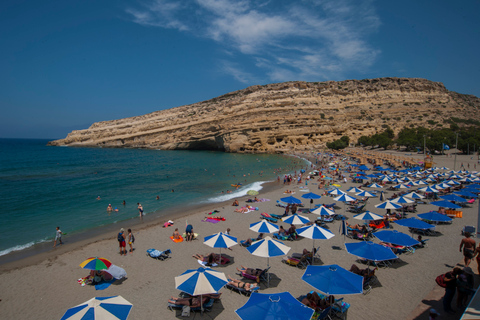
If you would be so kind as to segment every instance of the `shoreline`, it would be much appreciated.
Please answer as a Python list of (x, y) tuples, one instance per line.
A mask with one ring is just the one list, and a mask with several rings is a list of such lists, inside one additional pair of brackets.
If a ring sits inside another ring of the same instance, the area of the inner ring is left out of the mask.
[[(113, 239), (120, 228), (135, 230), (134, 234), (163, 225), (163, 223), (169, 220), (175, 221), (187, 217), (193, 216), (199, 212), (205, 212), (205, 214), (221, 207), (231, 206), (233, 199), (220, 202), (216, 202), (195, 204), (191, 204), (184, 206), (178, 206), (147, 214), (143, 217), (143, 221), (136, 217), (116, 223), (102, 226), (86, 231), (64, 236), (62, 238), (64, 244), (53, 247), (53, 239), (36, 244), (28, 248), (11, 252), (0, 257), (0, 273), (3, 272), (22, 268), (31, 265), (35, 265), (70, 251), (74, 251), (91, 244)], [(262, 183), (262, 193), (274, 191), (282, 187), (275, 181), (266, 181)], [(240, 202), (252, 196), (245, 195), (237, 198)]]
[[(166, 309), (166, 301), (180, 292), (175, 287), (174, 278), (186, 270), (199, 268), (198, 262), (190, 257), (197, 253), (220, 252), (203, 244), (203, 237), (231, 228), (232, 235), (240, 240), (256, 236), (255, 232), (249, 230), (249, 223), (257, 222), (261, 212), (281, 214), (284, 209), (276, 206), (276, 200), (286, 196), (283, 191), (287, 189), (295, 191), (295, 197), (301, 197), (305, 183), (286, 185), (282, 182), (265, 183), (258, 197), (271, 200), (255, 204), (260, 210), (249, 213), (236, 213), (231, 205), (234, 200), (210, 204), (202, 204), (190, 211), (178, 212), (173, 228), (161, 228), (165, 219), (149, 222), (133, 230), (136, 238), (134, 253), (123, 256), (119, 256), (116, 232), (93, 239), (86, 239), (79, 245), (68, 244), (46, 255), (37, 256), (28, 261), (18, 261), (0, 267), (0, 279), (7, 290), (1, 297), (5, 310), (5, 317), (13, 319), (20, 311), (24, 318), (49, 319), (61, 317), (66, 310), (95, 296), (106, 296), (121, 295), (134, 305), (129, 319), (146, 319), (158, 317), (159, 311), (165, 319), (179, 318), (179, 314)], [(413, 254), (399, 256), (400, 261), (390, 268), (381, 268), (376, 271), (378, 282), (367, 295), (345, 295), (343, 299), (351, 305), (348, 313), (351, 319), (370, 319), (374, 308), (377, 318), (407, 319), (418, 305), (428, 297), (430, 292), (438, 288), (434, 280), (436, 276), (450, 270), (463, 256), (457, 249), (462, 237), (460, 231), (464, 225), (476, 225), (478, 199), (471, 207), (463, 209), (463, 219), (455, 219), (451, 225), (439, 225), (435, 228), (442, 234), (431, 238), (427, 248), (419, 249)], [(103, 291), (97, 291), (91, 286), (81, 287), (75, 280), (86, 275), (87, 271), (80, 268), (78, 263), (91, 256), (105, 257), (128, 272), (128, 279)], [(269, 288), (261, 284), (261, 293), (272, 293), (288, 291), (296, 297), (315, 289), (300, 279), (304, 271), (281, 263), (282, 257), (269, 258), (272, 278)], [(338, 221), (327, 226), (336, 236), (328, 240), (315, 240), (315, 247), (320, 247), (320, 265), (337, 264), (347, 269), (354, 263), (358, 264), (358, 258), (346, 252), (344, 243), (354, 241), (340, 235)], [(219, 266), (217, 270), (236, 277), (236, 266), (266, 268), (268, 259), (251, 255), (245, 248), (237, 245), (230, 251), (221, 249), (222, 254), (230, 258), (231, 264)], [(245, 304), (248, 298), (222, 288), (221, 302), (215, 305), (210, 315), (217, 320), (232, 319), (235, 310)], [(194, 227), (194, 231), (199, 233), (199, 239), (192, 242), (173, 243), (169, 238), (176, 226), (183, 232), (186, 218)], [(290, 248), (289, 255), (312, 247), (312, 239), (301, 239), (283, 242)], [(150, 248), (161, 250), (172, 249), (171, 259), (160, 261), (145, 256), (145, 251)], [(215, 224), (201, 221), (207, 212), (219, 209), (219, 216), (226, 217), (226, 221)], [(379, 202), (378, 198), (372, 198), (367, 204), (367, 210), (384, 214), (373, 206)], [(311, 191), (318, 194), (325, 192), (317, 189), (317, 181), (312, 180), (307, 184)], [(417, 214), (435, 209), (432, 204), (419, 205)], [(332, 202), (333, 198), (323, 195), (315, 204)], [(315, 165), (315, 153), (300, 153), (296, 155), (310, 158)], [(341, 183), (343, 191), (357, 185), (349, 180), (347, 184)], [(245, 205), (245, 200), (252, 197), (247, 195), (238, 198), (241, 206)], [(437, 160), (441, 163), (454, 162), (452, 157)], [(394, 230), (408, 232), (402, 227), (393, 223)], [(339, 203), (338, 213), (344, 214), (344, 203)], [(423, 313), (415, 319), (428, 319), (428, 314)], [(314, 220), (317, 216), (311, 214), (301, 214)], [(425, 305), (437, 307), (429, 299)], [(352, 220), (353, 213), (346, 212), (347, 216)], [(32, 301), (27, 307), (21, 301)], [(386, 191), (387, 196), (391, 196), (394, 191)], [(476, 272), (476, 261), (471, 266)], [(423, 155), (418, 155), (417, 160), (423, 159)], [(451, 319), (458, 319), (460, 312)], [(468, 159), (461, 157), (465, 164)]]

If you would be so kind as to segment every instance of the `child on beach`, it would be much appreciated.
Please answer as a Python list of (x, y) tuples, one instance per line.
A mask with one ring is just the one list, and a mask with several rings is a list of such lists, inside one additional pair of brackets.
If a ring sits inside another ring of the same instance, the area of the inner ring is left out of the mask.
[(128, 241), (130, 248), (130, 253), (133, 253), (133, 244), (135, 240), (135, 238), (133, 234), (131, 229), (128, 229)]

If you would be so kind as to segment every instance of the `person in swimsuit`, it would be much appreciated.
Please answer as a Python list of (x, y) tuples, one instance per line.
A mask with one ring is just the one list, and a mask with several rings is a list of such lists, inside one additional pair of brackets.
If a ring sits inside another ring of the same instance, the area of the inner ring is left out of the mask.
[(462, 252), (463, 247), (463, 251), (465, 266), (468, 267), (471, 261), (471, 260), (474, 256), (475, 251), (476, 243), (472, 238), (471, 240), (471, 236), (469, 232), (465, 232), (465, 237), (461, 242), (459, 251)]
[(480, 275), (480, 242), (478, 246), (475, 250), (474, 257), (476, 257), (477, 267), (478, 268), (478, 272)]
[(259, 286), (255, 283), (249, 283), (234, 279), (230, 276), (229, 275), (227, 279), (229, 280), (228, 284), (236, 287), (241, 289), (245, 289), (246, 291), (250, 291)]
[(200, 297), (183, 298), (179, 298), (171, 297), (172, 298), (167, 301), (170, 303), (178, 305), (184, 305), (189, 306), (192, 308), (196, 308), (201, 306), (201, 304), (204, 304), (211, 298), (207, 296), (203, 296), (202, 300), (200, 300)]
[(180, 239), (180, 235), (178, 229), (177, 227), (173, 233), (173, 239), (176, 240)]

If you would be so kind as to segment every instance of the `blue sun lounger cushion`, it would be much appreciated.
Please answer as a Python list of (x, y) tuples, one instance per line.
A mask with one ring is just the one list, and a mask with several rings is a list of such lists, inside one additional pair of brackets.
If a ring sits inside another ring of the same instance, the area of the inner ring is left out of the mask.
[(170, 251), (172, 250), (168, 249), (164, 251), (160, 251), (152, 248), (147, 250), (147, 256), (149, 256), (155, 259), (162, 260), (162, 261), (171, 257), (168, 255), (172, 252)]

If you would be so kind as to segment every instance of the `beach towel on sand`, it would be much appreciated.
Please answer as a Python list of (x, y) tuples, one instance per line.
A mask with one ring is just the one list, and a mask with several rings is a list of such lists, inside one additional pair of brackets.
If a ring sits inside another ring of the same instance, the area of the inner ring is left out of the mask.
[(201, 220), (203, 222), (207, 222), (214, 223), (214, 224), (219, 222), (220, 220), (213, 219), (209, 218)]

